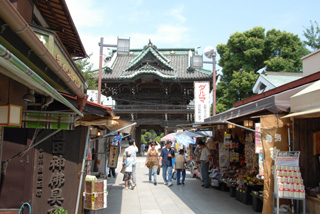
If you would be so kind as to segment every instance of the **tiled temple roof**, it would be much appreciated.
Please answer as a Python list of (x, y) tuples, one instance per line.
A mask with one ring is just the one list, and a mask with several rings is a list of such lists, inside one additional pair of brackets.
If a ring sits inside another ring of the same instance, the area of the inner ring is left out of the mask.
[(104, 67), (102, 74), (103, 81), (112, 80), (130, 79), (139, 75), (148, 74), (152, 74), (157, 75), (164, 79), (192, 80), (201, 79), (208, 79), (212, 77), (212, 71), (205, 69), (189, 69), (189, 54), (190, 50), (194, 55), (195, 50), (194, 48), (186, 49), (188, 48), (164, 49), (156, 49), (158, 48), (150, 43), (143, 49), (131, 49), (128, 55), (118, 55), (114, 51), (114, 58), (108, 66)]

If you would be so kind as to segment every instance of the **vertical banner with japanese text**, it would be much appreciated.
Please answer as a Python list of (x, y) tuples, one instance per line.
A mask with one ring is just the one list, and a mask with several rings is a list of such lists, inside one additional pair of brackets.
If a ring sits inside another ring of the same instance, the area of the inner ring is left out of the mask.
[(210, 88), (210, 82), (194, 82), (194, 90), (195, 114), (195, 122), (204, 122), (204, 119), (210, 116), (210, 104), (209, 100)]

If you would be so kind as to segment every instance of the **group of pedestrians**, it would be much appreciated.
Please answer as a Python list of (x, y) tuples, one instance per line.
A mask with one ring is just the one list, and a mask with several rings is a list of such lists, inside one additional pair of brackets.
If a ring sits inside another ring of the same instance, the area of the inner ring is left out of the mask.
[[(157, 149), (161, 147), (155, 142), (152, 142), (151, 147), (147, 154), (147, 158), (145, 163), (149, 170), (149, 182), (157, 185), (157, 175), (160, 171), (160, 167), (162, 167), (162, 173), (164, 184), (169, 186), (169, 187), (173, 185), (172, 181), (173, 163), (173, 158), (175, 158), (175, 152), (172, 146), (172, 142), (167, 141), (165, 145), (161, 150), (160, 155)], [(186, 174), (185, 171), (185, 163), (186, 161), (184, 155), (184, 150), (180, 150), (175, 162), (175, 168), (177, 175), (177, 185), (184, 184)], [(179, 181), (182, 173), (182, 182)], [(153, 175), (153, 181), (151, 180)]]
[[(177, 173), (177, 185), (185, 185), (186, 169), (186, 164), (185, 153), (183, 149), (179, 150), (179, 154), (175, 157), (175, 152), (172, 146), (172, 142), (167, 141), (161, 151), (159, 156), (158, 146), (156, 142), (152, 142), (152, 143), (147, 153), (147, 156), (145, 164), (149, 169), (149, 182), (157, 186), (157, 175), (160, 171), (160, 167), (162, 167), (162, 174), (165, 185), (172, 186), (173, 159), (175, 158), (175, 173)], [(129, 183), (131, 189), (134, 189), (136, 185), (136, 153), (138, 152), (138, 148), (135, 144), (134, 140), (129, 140), (129, 147), (125, 149), (123, 156), (123, 167), (124, 173), (125, 189), (129, 189)], [(202, 140), (198, 144), (201, 150), (200, 163), (201, 161), (201, 170), (203, 181), (202, 187), (207, 188), (211, 187), (210, 186), (209, 177), (208, 169), (209, 171), (209, 163), (211, 159), (211, 153)], [(153, 181), (151, 180), (153, 175)]]

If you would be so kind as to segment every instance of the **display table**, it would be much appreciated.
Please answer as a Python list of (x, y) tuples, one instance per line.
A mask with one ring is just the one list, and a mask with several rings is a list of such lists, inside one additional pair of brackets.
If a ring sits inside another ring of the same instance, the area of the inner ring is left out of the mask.
[[(295, 213), (300, 213), (299, 202), (302, 201), (303, 203), (303, 214), (306, 214), (306, 202), (305, 198), (299, 198), (283, 197), (279, 197), (274, 191), (273, 196), (273, 214), (280, 214), (279, 208), (280, 206), (280, 202), (279, 204), (280, 199), (288, 199), (295, 200), (297, 201), (296, 206), (296, 210), (297, 212)], [(275, 197), (277, 201), (276, 208), (277, 208), (275, 212), (274, 207), (274, 201)]]

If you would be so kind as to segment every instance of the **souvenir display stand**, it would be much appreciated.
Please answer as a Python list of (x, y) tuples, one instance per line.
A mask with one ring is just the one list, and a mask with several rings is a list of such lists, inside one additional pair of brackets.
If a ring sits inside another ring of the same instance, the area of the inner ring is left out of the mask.
[(214, 142), (216, 146), (212, 146), (210, 150), (213, 158), (212, 165), (213, 167), (210, 172), (211, 186), (222, 191), (229, 191), (230, 197), (234, 197), (239, 201), (247, 205), (252, 204), (252, 209), (257, 212), (262, 212), (263, 196), (263, 180), (258, 178), (257, 178), (259, 166), (258, 161), (259, 156), (255, 151), (255, 135), (250, 132), (238, 130), (232, 130), (232, 134), (224, 133), (220, 133), (219, 142)]
[[(295, 213), (299, 213), (300, 211), (299, 205), (299, 201), (302, 201), (303, 205), (303, 213), (306, 213), (305, 188), (303, 184), (303, 179), (301, 178), (301, 174), (299, 164), (299, 160), (300, 152), (292, 152), (286, 151), (288, 152), (278, 152), (276, 156), (274, 174), (274, 182), (273, 205), (273, 213), (280, 214), (280, 199), (290, 199), (292, 203), (296, 199), (296, 208)], [(274, 207), (275, 197), (276, 199), (276, 208)]]

